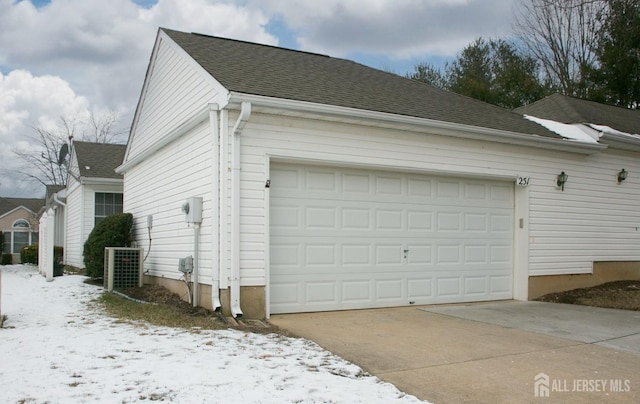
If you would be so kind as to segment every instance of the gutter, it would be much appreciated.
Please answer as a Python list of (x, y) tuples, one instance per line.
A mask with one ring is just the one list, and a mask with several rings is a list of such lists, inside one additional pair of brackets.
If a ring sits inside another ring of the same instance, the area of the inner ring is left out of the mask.
[(83, 185), (122, 185), (124, 181), (122, 178), (114, 178), (92, 177), (87, 177), (81, 176), (79, 182)]
[(243, 315), (240, 304), (240, 197), (240, 158), (241, 134), (251, 115), (252, 104), (245, 101), (241, 103), (241, 109), (240, 114), (233, 128), (231, 141), (232, 157), (232, 161), (231, 168), (232, 175), (231, 216), (231, 246), (232, 250), (231, 255), (230, 303), (231, 312), (234, 318), (240, 317)]
[(585, 155), (591, 155), (605, 150), (608, 146), (596, 143), (592, 144), (508, 131), (442, 121), (346, 107), (277, 98), (249, 94), (230, 92), (229, 104), (238, 104), (244, 102), (249, 102), (255, 107), (259, 107), (275, 109), (282, 111), (290, 111), (291, 115), (300, 116), (301, 112), (323, 115), (334, 121), (339, 117), (338, 122), (362, 123), (362, 119), (375, 122), (381, 127), (401, 129), (406, 129), (414, 131), (463, 138), (534, 147), (575, 153)]

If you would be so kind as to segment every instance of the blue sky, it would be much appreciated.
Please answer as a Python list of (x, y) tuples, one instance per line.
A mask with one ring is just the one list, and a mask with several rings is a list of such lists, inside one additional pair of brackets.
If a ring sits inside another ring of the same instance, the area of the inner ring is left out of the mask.
[(418, 63), (425, 62), (440, 66), (477, 37), (506, 37), (510, 34), (514, 0), (140, 0), (0, 0), (0, 157), (4, 170), (0, 174), (0, 196), (36, 196), (43, 193), (43, 188), (17, 180), (6, 172), (23, 170), (13, 151), (32, 149), (33, 126), (54, 127), (61, 117), (86, 117), (89, 113), (118, 112), (122, 128), (130, 127), (158, 27), (163, 27), (267, 44), (350, 59), (366, 65), (404, 75)]

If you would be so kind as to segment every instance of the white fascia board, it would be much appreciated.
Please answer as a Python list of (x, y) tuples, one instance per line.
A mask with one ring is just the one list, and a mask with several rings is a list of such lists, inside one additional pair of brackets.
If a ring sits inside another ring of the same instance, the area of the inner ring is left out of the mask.
[(438, 134), (455, 137), (526, 146), (589, 155), (603, 151), (608, 146), (596, 143), (590, 144), (570, 140), (549, 138), (541, 136), (441, 121), (359, 109), (255, 95), (231, 92), (229, 99), (229, 104), (239, 108), (240, 102), (249, 101), (257, 112), (261, 108), (281, 111), (289, 111), (292, 116), (300, 116), (306, 113), (316, 115), (318, 119), (323, 119), (343, 122), (360, 123), (365, 119), (369, 125), (391, 128), (403, 127), (413, 131)]
[(122, 185), (123, 183), (123, 179), (108, 178), (94, 177), (81, 177), (81, 181), (80, 181), (82, 185)]
[(631, 136), (627, 135), (612, 133), (605, 133), (601, 138), (601, 143), (607, 144), (609, 147), (633, 151), (640, 152), (640, 137), (637, 139), (632, 138)]

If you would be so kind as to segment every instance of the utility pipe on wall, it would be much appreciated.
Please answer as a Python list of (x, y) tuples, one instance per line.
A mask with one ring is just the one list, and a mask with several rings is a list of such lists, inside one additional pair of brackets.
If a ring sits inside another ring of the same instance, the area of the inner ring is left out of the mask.
[(212, 266), (211, 300), (212, 308), (215, 312), (220, 311), (221, 305), (219, 294), (220, 285), (219, 284), (220, 275), (223, 265), (221, 258), (220, 252), (223, 246), (220, 244), (221, 240), (220, 234), (221, 232), (220, 219), (221, 191), (222, 181), (220, 181), (220, 138), (218, 111), (218, 105), (210, 104), (209, 121), (212, 133), (212, 195), (212, 233), (213, 237), (212, 248), (213, 249)]
[(192, 299), (193, 307), (197, 307), (199, 302), (199, 245), (200, 227), (200, 223), (195, 222), (197, 223), (193, 223), (194, 227), (194, 244), (193, 267), (192, 275), (193, 277), (193, 297)]
[(251, 115), (251, 103), (242, 101), (241, 106), (240, 114), (234, 126), (232, 133), (232, 192), (231, 215), (232, 229), (231, 236), (232, 254), (230, 298), (230, 307), (233, 317), (240, 317), (243, 315), (240, 304), (240, 228), (239, 224), (240, 220), (240, 153), (241, 139), (240, 135)]

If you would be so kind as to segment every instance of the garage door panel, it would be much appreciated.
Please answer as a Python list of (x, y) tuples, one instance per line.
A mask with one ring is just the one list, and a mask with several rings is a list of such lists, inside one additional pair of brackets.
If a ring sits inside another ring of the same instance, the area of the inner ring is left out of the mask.
[(350, 169), (273, 164), (270, 194), (270, 285), (272, 313), (333, 310), (418, 304), (461, 302), (512, 298), (513, 185), (496, 182)]

